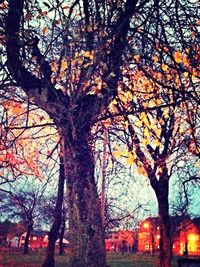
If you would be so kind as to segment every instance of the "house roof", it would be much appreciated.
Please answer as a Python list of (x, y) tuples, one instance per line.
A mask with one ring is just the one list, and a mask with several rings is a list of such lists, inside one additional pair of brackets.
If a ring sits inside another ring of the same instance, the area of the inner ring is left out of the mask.
[(200, 232), (200, 217), (196, 217), (198, 218), (193, 218), (192, 223), (193, 221), (194, 225), (199, 229)]
[(43, 237), (49, 233), (47, 231), (39, 230), (33, 230), (32, 232), (31, 230), (31, 235), (34, 236), (39, 237)]
[[(186, 215), (181, 215), (183, 216), (170, 216), (170, 220), (172, 227), (178, 227), (184, 223), (188, 223), (186, 224), (190, 225), (194, 224), (200, 233), (200, 217), (198, 217), (191, 219), (190, 216)], [(149, 217), (147, 218), (140, 223), (142, 224), (147, 221), (151, 223), (155, 226), (158, 226), (159, 224), (159, 217)]]

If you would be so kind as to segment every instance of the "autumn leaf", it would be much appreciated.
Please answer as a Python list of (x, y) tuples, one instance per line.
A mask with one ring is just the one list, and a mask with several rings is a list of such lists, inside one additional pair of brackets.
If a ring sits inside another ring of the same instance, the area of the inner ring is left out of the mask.
[(90, 58), (91, 53), (89, 52), (91, 51), (87, 51), (84, 53), (84, 57), (89, 58)]
[(135, 125), (139, 127), (141, 127), (143, 125), (142, 121), (139, 120), (135, 122)]
[(58, 66), (56, 61), (53, 61), (51, 64), (51, 68), (52, 72), (56, 72), (58, 70)]
[(133, 165), (135, 162), (133, 158), (131, 157), (130, 156), (127, 160), (127, 164), (129, 165)]
[(160, 145), (160, 141), (157, 139), (156, 138), (153, 142), (153, 145), (157, 147)]
[(18, 105), (14, 106), (12, 109), (12, 113), (17, 116), (21, 114), (23, 112), (22, 108)]
[(162, 64), (162, 69), (163, 71), (167, 71), (168, 69), (168, 65), (164, 64)]
[(139, 62), (140, 56), (138, 55), (134, 55), (134, 57), (133, 57), (136, 62)]
[(155, 63), (157, 63), (159, 59), (158, 56), (153, 56), (152, 59), (154, 62)]
[(107, 119), (103, 121), (102, 122), (103, 125), (107, 130), (111, 124), (111, 121), (109, 117), (108, 119)]
[(183, 56), (181, 52), (180, 51), (176, 51), (175, 53), (174, 51), (174, 59), (176, 62), (177, 63), (181, 63), (183, 60)]
[(49, 31), (48, 27), (46, 27), (42, 29), (42, 33), (46, 36), (47, 35)]
[(145, 138), (144, 138), (141, 143), (141, 144), (145, 146), (149, 144), (150, 143), (149, 139)]
[(87, 32), (92, 32), (93, 30), (93, 29), (92, 25), (88, 25), (86, 28)]
[(117, 158), (121, 157), (122, 153), (120, 152), (122, 151), (116, 150), (112, 152), (112, 155), (116, 158)]
[(67, 61), (65, 60), (67, 59), (63, 59), (61, 62), (61, 70), (64, 71), (67, 69), (68, 65)]
[(146, 170), (145, 170), (143, 166), (139, 166), (136, 168), (136, 172), (140, 175), (147, 176)]

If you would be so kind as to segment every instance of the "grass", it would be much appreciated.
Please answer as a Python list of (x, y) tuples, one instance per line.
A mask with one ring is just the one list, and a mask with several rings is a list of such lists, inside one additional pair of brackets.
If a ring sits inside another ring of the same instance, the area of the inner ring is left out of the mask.
[[(44, 260), (44, 252), (32, 252), (28, 255), (24, 255), (20, 252), (12, 252), (6, 251), (4, 252), (0, 252), (0, 267), (40, 267)], [(157, 257), (153, 257), (148, 255), (140, 255), (130, 254), (122, 255), (118, 253), (109, 253), (107, 256), (107, 264), (111, 267), (156, 267), (156, 263)], [(69, 267), (68, 262), (68, 257), (66, 256), (56, 256), (55, 261), (56, 259), (56, 267)], [(178, 261), (175, 259), (172, 266), (177, 267), (176, 261)]]

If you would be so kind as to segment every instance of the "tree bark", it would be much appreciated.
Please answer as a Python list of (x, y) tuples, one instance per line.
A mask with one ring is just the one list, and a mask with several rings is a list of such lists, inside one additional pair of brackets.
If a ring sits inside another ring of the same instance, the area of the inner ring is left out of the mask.
[(59, 232), (61, 224), (62, 218), (62, 210), (64, 191), (64, 185), (65, 179), (64, 170), (63, 159), (61, 155), (60, 157), (60, 169), (58, 185), (57, 197), (54, 216), (54, 222), (48, 235), (48, 244), (46, 252), (46, 257), (42, 267), (54, 267), (55, 265), (55, 261), (54, 257), (55, 251), (55, 243), (59, 236)]
[(71, 267), (106, 267), (106, 259), (104, 239), (104, 234), (100, 209), (100, 203), (94, 176), (94, 161), (90, 145), (90, 136), (89, 131), (82, 129), (73, 129), (72, 134), (69, 134), (68, 129), (64, 129), (63, 134), (64, 145), (65, 149), (64, 153), (65, 161), (65, 170), (67, 182), (68, 198), (69, 231), (70, 241), (72, 253), (72, 256), (70, 264)]
[(158, 202), (159, 223), (160, 227), (160, 238), (159, 259), (159, 267), (171, 267), (171, 253), (170, 232), (170, 227), (169, 206), (168, 195), (169, 187), (169, 183), (168, 178), (164, 177), (159, 180), (159, 185), (155, 190)]
[(29, 254), (29, 240), (30, 236), (33, 226), (31, 225), (30, 224), (27, 228), (27, 230), (25, 238), (24, 246), (23, 250), (23, 254)]
[(66, 215), (64, 211), (62, 213), (62, 221), (60, 229), (60, 233), (59, 244), (59, 255), (61, 256), (65, 254), (63, 241), (64, 237), (65, 227), (66, 224), (65, 223), (66, 218), (65, 218), (66, 216), (64, 215)]

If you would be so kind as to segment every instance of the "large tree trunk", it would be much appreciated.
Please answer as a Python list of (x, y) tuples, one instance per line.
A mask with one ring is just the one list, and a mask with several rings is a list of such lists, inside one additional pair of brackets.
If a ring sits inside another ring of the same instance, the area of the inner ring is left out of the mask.
[(170, 224), (169, 209), (168, 194), (169, 188), (169, 184), (168, 179), (162, 178), (164, 179), (160, 179), (159, 184), (159, 185), (156, 189), (156, 193), (158, 204), (158, 208), (160, 227), (160, 244), (159, 263), (159, 267), (171, 267), (171, 255), (170, 234)]
[(29, 254), (29, 240), (31, 232), (33, 228), (32, 224), (31, 226), (30, 224), (27, 228), (27, 232), (26, 233), (24, 245), (23, 250), (23, 254)]
[(59, 232), (62, 220), (62, 207), (63, 203), (64, 187), (64, 183), (65, 179), (64, 170), (63, 159), (61, 155), (60, 157), (60, 169), (58, 185), (57, 197), (55, 209), (54, 218), (54, 222), (48, 235), (48, 244), (46, 252), (46, 257), (42, 267), (54, 267), (55, 265), (54, 255), (55, 251), (55, 243), (59, 236)]
[(65, 170), (67, 182), (68, 198), (69, 231), (70, 241), (72, 253), (72, 256), (70, 264), (71, 267), (106, 267), (106, 260), (104, 238), (104, 234), (100, 209), (100, 201), (97, 192), (97, 188), (94, 176), (94, 162), (91, 149), (89, 144), (90, 142), (88, 132), (80, 129), (76, 130), (76, 128), (70, 135), (67, 128), (63, 130), (63, 135), (65, 150), (64, 154), (65, 158)]

